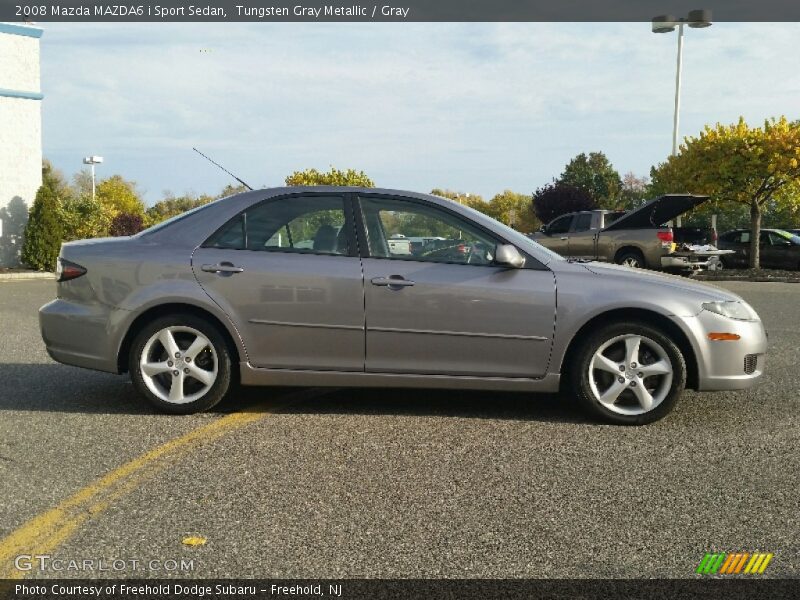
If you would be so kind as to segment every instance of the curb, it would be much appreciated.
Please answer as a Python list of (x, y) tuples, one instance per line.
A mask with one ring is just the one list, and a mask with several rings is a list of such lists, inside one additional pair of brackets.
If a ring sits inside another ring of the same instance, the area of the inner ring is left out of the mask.
[(768, 278), (768, 277), (734, 277), (694, 277), (693, 279), (700, 281), (714, 282), (716, 281), (720, 282), (727, 281), (744, 281), (763, 282), (786, 283), (800, 283), (800, 279), (781, 277)]
[(38, 272), (32, 271), (30, 272), (14, 272), (0, 273), (0, 281), (9, 280), (55, 280), (55, 274), (48, 272)]

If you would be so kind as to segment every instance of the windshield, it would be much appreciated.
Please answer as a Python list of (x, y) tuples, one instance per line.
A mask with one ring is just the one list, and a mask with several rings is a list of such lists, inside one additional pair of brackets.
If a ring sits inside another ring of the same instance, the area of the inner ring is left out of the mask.
[(782, 230), (775, 230), (775, 233), (786, 239), (791, 241), (795, 245), (800, 245), (800, 236), (788, 231)]

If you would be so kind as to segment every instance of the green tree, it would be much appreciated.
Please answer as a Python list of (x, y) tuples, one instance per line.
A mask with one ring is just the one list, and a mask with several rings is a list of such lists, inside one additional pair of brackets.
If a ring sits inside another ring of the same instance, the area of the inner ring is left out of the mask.
[(41, 270), (54, 271), (62, 240), (63, 231), (62, 227), (59, 195), (63, 189), (57, 174), (53, 172), (52, 168), (49, 163), (45, 163), (42, 170), (43, 183), (37, 192), (25, 229), (21, 256), (23, 263), (34, 269)]
[(617, 204), (616, 208), (627, 210), (632, 210), (641, 207), (649, 198), (649, 189), (650, 181), (648, 177), (638, 177), (632, 172), (627, 172), (622, 179), (621, 189), (617, 200)]
[(110, 225), (113, 218), (109, 210), (104, 210), (103, 206), (97, 201), (92, 199), (91, 195), (85, 196), (69, 195), (62, 200), (61, 207), (64, 240), (68, 241), (98, 237), (102, 237), (108, 235)]
[(315, 186), (319, 185), (334, 186), (376, 187), (374, 183), (363, 171), (357, 171), (353, 169), (348, 169), (344, 171), (331, 167), (329, 171), (325, 172), (321, 172), (315, 169), (307, 169), (304, 171), (296, 171), (286, 177), (284, 182), (288, 186)]
[(92, 193), (92, 177), (91, 172), (87, 169), (82, 169), (74, 174), (72, 178), (71, 191), (71, 195), (74, 197), (91, 197)]
[(762, 216), (767, 208), (774, 210), (800, 203), (800, 125), (790, 122), (784, 117), (766, 120), (763, 127), (751, 127), (741, 118), (737, 124), (708, 126), (696, 137), (686, 137), (679, 154), (651, 169), (652, 189), (658, 193), (684, 192), (708, 195), (721, 205), (728, 204), (744, 205), (749, 209), (751, 234), (750, 263), (751, 268), (760, 268), (759, 240)]
[(622, 187), (622, 181), (620, 176), (603, 152), (592, 152), (588, 154), (582, 153), (573, 158), (566, 166), (563, 172), (556, 182), (583, 189), (590, 195), (601, 208), (614, 208)]
[(215, 198), (223, 198), (250, 190), (245, 185), (239, 184), (234, 185), (232, 184), (227, 184), (223, 189)]
[[(196, 197), (192, 195), (188, 195), (176, 197), (167, 192), (166, 197), (147, 209), (144, 221), (145, 226), (151, 226), (187, 211), (204, 205), (214, 200), (213, 196), (203, 195)], [(228, 196), (223, 191), (222, 197)]]

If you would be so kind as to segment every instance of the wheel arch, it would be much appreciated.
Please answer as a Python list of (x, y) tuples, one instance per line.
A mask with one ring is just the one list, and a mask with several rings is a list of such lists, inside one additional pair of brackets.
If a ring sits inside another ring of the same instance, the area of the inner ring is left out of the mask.
[(666, 316), (652, 310), (632, 308), (614, 309), (596, 315), (583, 324), (571, 339), (563, 356), (560, 367), (561, 375), (560, 381), (561, 389), (565, 391), (568, 378), (564, 376), (565, 367), (571, 364), (580, 343), (586, 336), (603, 326), (613, 323), (634, 321), (655, 327), (666, 333), (677, 345), (685, 360), (687, 372), (687, 387), (696, 390), (699, 383), (698, 364), (695, 351), (688, 337), (680, 327)]
[(208, 320), (212, 325), (216, 327), (223, 336), (235, 363), (240, 362), (242, 354), (229, 327), (224, 324), (221, 319), (208, 310), (196, 305), (178, 302), (172, 302), (152, 306), (136, 316), (129, 326), (117, 352), (117, 368), (119, 373), (124, 373), (128, 371), (129, 356), (133, 341), (138, 333), (149, 323), (156, 319), (167, 315), (176, 313), (189, 314)]

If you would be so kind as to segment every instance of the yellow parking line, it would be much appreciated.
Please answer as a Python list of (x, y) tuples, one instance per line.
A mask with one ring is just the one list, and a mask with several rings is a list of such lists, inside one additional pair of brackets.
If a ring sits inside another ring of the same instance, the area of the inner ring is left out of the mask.
[[(240, 429), (273, 413), (289, 403), (283, 403), (279, 406), (270, 408), (262, 404), (223, 417), (167, 442), (130, 461), (89, 484), (53, 508), (33, 518), (0, 541), (0, 579), (16, 579), (24, 577), (25, 573), (14, 568), (14, 559), (20, 554), (33, 555), (50, 553), (70, 537), (84, 523), (102, 512), (115, 500), (132, 491), (148, 477), (175, 459), (201, 444), (215, 440), (232, 431)], [(307, 391), (291, 395), (296, 400), (296, 396), (309, 396)]]

